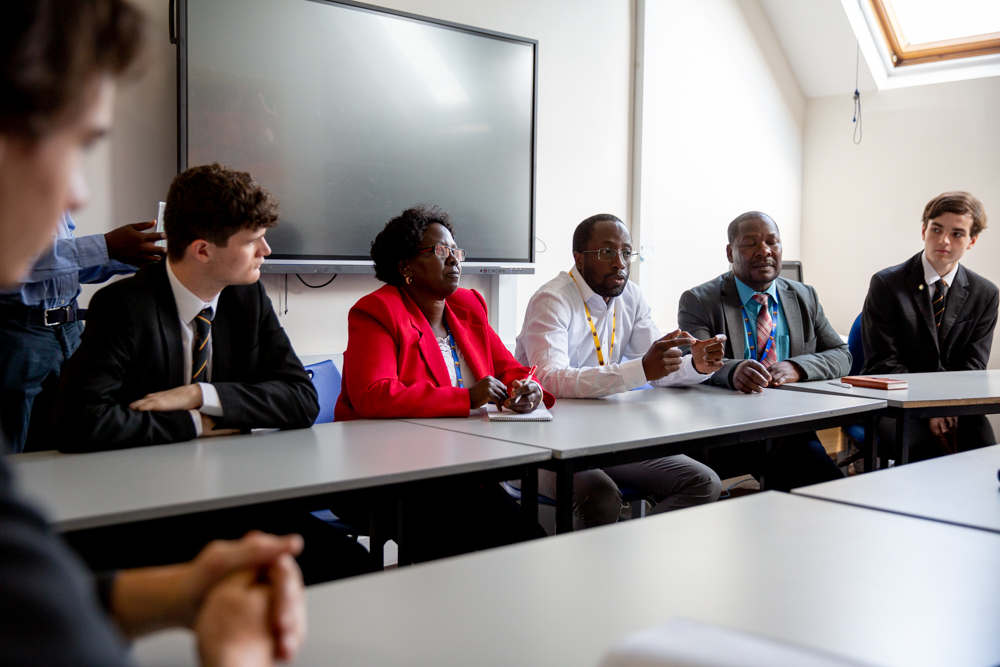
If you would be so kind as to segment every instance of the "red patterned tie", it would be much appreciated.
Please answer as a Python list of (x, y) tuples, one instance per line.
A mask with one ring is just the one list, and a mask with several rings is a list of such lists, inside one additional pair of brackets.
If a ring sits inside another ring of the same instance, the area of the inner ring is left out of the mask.
[[(768, 305), (768, 294), (756, 293), (752, 298), (760, 304), (756, 325), (757, 329), (757, 342), (756, 351), (758, 355), (767, 347), (773, 327), (773, 323)], [(765, 357), (759, 361), (766, 368), (777, 362), (776, 351), (776, 344), (772, 343)]]

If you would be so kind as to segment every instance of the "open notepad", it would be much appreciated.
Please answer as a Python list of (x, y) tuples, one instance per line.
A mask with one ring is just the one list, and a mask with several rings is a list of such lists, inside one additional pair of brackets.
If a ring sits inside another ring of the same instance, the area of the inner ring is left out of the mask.
[(551, 421), (553, 417), (552, 413), (547, 410), (544, 405), (540, 405), (537, 409), (529, 413), (522, 414), (507, 410), (500, 412), (494, 404), (488, 403), (486, 407), (486, 413), (488, 421), (525, 421), (530, 422), (547, 421)]

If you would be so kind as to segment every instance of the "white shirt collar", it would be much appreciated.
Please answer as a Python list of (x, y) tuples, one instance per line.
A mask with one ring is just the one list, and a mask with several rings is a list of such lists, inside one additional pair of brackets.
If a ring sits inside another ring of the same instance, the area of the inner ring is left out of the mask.
[[(595, 293), (588, 283), (576, 269), (575, 265), (568, 273), (573, 277), (585, 302), (594, 305), (599, 305), (604, 308), (610, 308), (611, 304), (615, 297), (613, 297), (606, 303), (603, 297)], [(596, 298), (596, 302), (591, 300)]]
[(955, 266), (947, 275), (940, 276), (926, 257), (926, 251), (921, 252), (921, 260), (924, 272), (924, 280), (929, 289), (939, 278), (944, 280), (945, 284), (950, 287), (954, 284), (954, 280), (960, 264), (956, 262)]
[(213, 318), (217, 310), (218, 294), (209, 302), (204, 301), (184, 286), (172, 271), (169, 260), (166, 260), (166, 270), (169, 282), (171, 286), (179, 316), (182, 322), (190, 324), (199, 313), (206, 307), (212, 307)]

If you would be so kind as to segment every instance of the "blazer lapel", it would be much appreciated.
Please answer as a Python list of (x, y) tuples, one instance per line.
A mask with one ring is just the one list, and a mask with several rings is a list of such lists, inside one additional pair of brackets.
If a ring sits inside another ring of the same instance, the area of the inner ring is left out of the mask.
[(779, 279), (776, 288), (789, 333), (789, 356), (793, 358), (799, 356), (803, 353), (805, 336), (804, 325), (799, 302), (794, 291)]
[(941, 342), (946, 340), (952, 328), (960, 315), (965, 302), (968, 297), (968, 279), (965, 269), (960, 265), (954, 280), (947, 293), (945, 303), (945, 311), (941, 326), (938, 331), (939, 347), (941, 347)]
[(470, 320), (468, 310), (458, 305), (446, 303), (446, 315), (449, 326), (456, 340), (457, 345), (475, 378), (466, 378), (465, 383), (467, 387), (479, 379), (493, 374), (489, 358), (488, 348), (489, 344), (484, 326)]
[(183, 345), (181, 339), (179, 316), (173, 292), (166, 274), (165, 259), (159, 263), (151, 277), (157, 306), (156, 310), (161, 334), (164, 344), (165, 372), (168, 389), (184, 385), (184, 372)]
[(919, 253), (910, 263), (907, 269), (906, 282), (917, 311), (922, 319), (926, 328), (938, 351), (941, 351), (933, 315), (931, 311), (930, 299), (924, 279), (922, 263), (921, 263)]
[(728, 338), (733, 354), (733, 359), (743, 359), (746, 351), (746, 331), (742, 311), (742, 305), (733, 274), (730, 272), (724, 277), (722, 289), (722, 304), (727, 328), (729, 332)]
[(233, 310), (226, 307), (229, 297), (233, 297), (232, 290), (226, 287), (220, 296), (217, 306), (217, 311), (213, 317), (211, 338), (212, 346), (211, 376), (214, 381), (226, 381), (232, 379), (232, 350), (230, 345), (224, 344), (219, 344), (219, 341), (234, 341), (232, 334), (233, 327), (227, 314)]
[(430, 374), (438, 385), (444, 387), (452, 386), (450, 376), (436, 338), (426, 318), (417, 306), (401, 288), (399, 291), (410, 318), (410, 325), (418, 338), (418, 347)]

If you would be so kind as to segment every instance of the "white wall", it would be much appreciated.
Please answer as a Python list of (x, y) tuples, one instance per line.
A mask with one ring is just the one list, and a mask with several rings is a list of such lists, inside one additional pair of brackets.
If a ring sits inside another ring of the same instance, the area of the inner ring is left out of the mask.
[[(806, 280), (818, 288), (826, 312), (838, 331), (846, 333), (862, 307), (872, 273), (904, 261), (923, 248), (920, 233), (923, 205), (942, 191), (964, 188), (980, 198), (993, 222), (963, 261), (964, 265), (1000, 285), (1000, 99), (1000, 77), (893, 90), (862, 95), (864, 139), (857, 147), (851, 140), (853, 102), (849, 95), (809, 99), (806, 112), (802, 252)], [(1000, 354), (995, 343), (990, 367), (1000, 367)]]
[(662, 331), (675, 328), (680, 293), (729, 269), (725, 254), (727, 223), (746, 210), (762, 210), (773, 216), (781, 229), (785, 260), (799, 259), (802, 174), (802, 140), (805, 100), (757, 0), (649, 0), (646, 10), (641, 218), (638, 233), (642, 246), (654, 246), (653, 256), (641, 264), (641, 285)]
[[(536, 275), (517, 278), (519, 315), (536, 287), (572, 264), (570, 241), (574, 227), (581, 219), (601, 210), (625, 215), (629, 196), (632, 6), (627, 0), (506, 0), (502, 2), (469, 2), (461, 0), (381, 0), (384, 6), (539, 40), (539, 75), (536, 232), (548, 250), (538, 255)], [(163, 199), (176, 167), (175, 56), (167, 37), (167, 0), (137, 0), (154, 18), (152, 60), (143, 80), (123, 91), (117, 106), (116, 126), (110, 142), (89, 157), (88, 173), (93, 191), (92, 205), (77, 217), (82, 233), (104, 232), (120, 224), (155, 217), (157, 201)], [(284, 314), (284, 277), (266, 276), (263, 281), (299, 354), (343, 351), (347, 342), (347, 312), (357, 299), (380, 286), (373, 276), (344, 275), (322, 290), (307, 290), (293, 275), (288, 282), (288, 315)], [(486, 278), (470, 277), (462, 285), (477, 288), (489, 298)], [(305, 276), (313, 285), (326, 280), (319, 276)], [(84, 302), (94, 290), (86, 289)], [(461, 227), (455, 231), (461, 244)]]

